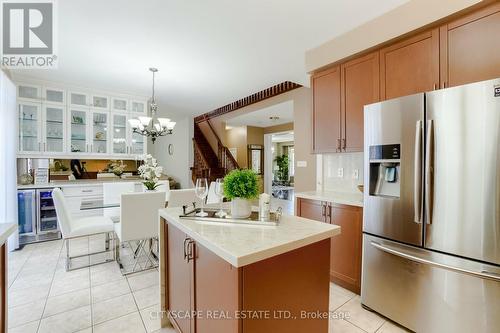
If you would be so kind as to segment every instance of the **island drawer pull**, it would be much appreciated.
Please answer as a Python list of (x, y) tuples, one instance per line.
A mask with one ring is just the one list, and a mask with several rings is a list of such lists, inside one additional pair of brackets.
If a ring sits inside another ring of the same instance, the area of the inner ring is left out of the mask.
[(194, 259), (194, 240), (190, 239), (189, 240), (187, 243), (187, 247), (188, 251), (187, 252), (187, 261), (188, 263), (192, 260)]

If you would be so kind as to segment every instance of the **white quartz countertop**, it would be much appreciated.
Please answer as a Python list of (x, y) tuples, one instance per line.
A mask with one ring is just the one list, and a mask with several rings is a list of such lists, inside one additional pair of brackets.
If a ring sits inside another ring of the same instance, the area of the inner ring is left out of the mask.
[(219, 256), (235, 267), (241, 267), (312, 244), (331, 237), (340, 234), (340, 227), (295, 216), (283, 215), (278, 226), (261, 226), (232, 224), (225, 222), (220, 223), (182, 219), (178, 216), (183, 213), (181, 208), (160, 209), (160, 216), (166, 219), (171, 224), (185, 233), (194, 240)]
[(12, 234), (16, 231), (17, 227), (18, 226), (14, 223), (0, 223), (0, 246), (4, 244), (7, 240), (11, 234)]
[(301, 198), (315, 200), (325, 201), (340, 204), (355, 206), (359, 207), (363, 207), (363, 193), (348, 192), (326, 191), (309, 191), (305, 192), (300, 192), (295, 194), (296, 197)]
[(113, 182), (133, 182), (138, 184), (142, 182), (142, 180), (138, 178), (124, 179), (110, 178), (108, 179), (104, 178), (99, 179), (85, 179), (77, 180), (53, 181), (46, 184), (34, 184), (22, 185), (18, 184), (17, 187), (19, 190), (24, 189), (38, 189), (60, 187), (70, 187), (93, 186), (98, 186), (104, 183)]

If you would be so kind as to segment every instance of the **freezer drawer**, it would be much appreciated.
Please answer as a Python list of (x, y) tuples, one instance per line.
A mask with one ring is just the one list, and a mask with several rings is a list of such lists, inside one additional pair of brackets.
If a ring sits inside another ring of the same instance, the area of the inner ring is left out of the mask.
[(363, 259), (361, 300), (364, 305), (416, 332), (498, 332), (500, 322), (500, 268), (425, 250), (389, 241), (365, 234), (363, 238)]

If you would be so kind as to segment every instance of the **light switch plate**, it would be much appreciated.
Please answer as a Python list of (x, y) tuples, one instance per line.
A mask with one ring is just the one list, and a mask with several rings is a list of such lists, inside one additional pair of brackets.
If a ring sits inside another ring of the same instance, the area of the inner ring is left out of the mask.
[(359, 179), (359, 169), (354, 169), (353, 172), (353, 179)]
[(297, 161), (297, 167), (307, 167), (307, 161)]
[(338, 168), (338, 174), (337, 174), (339, 178), (343, 178), (344, 170), (343, 168)]

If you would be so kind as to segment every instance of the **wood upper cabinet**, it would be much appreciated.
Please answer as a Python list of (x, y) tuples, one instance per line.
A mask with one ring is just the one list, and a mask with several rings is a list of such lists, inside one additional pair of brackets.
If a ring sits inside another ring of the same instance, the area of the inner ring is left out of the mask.
[(380, 50), (380, 79), (381, 99), (384, 100), (437, 89), (439, 85), (440, 64), (439, 47), (439, 29), (436, 28), (387, 47)]
[(492, 79), (500, 77), (500, 3), (497, 3), (451, 22), (441, 27), (440, 33), (441, 45), (441, 87), (450, 87), (478, 81)]
[(331, 238), (330, 257), (330, 279), (337, 284), (360, 295), (361, 281), (362, 232), (362, 208), (353, 206), (335, 204), (323, 201), (297, 198), (297, 215), (305, 218), (337, 225), (341, 227), (341, 234)]
[(312, 136), (313, 152), (318, 153), (334, 152), (338, 151), (340, 147), (341, 127), (341, 114), (340, 87), (341, 81), (340, 68), (339, 66), (317, 73), (311, 77), (311, 85), (313, 90), (312, 97), (313, 110), (312, 115)]
[(330, 219), (330, 223), (341, 227), (341, 234), (331, 239), (330, 274), (331, 280), (337, 284), (360, 295), (361, 281), (362, 232), (362, 209), (358, 207), (343, 205), (329, 204), (327, 214)]
[(362, 152), (364, 145), (364, 106), (379, 101), (380, 96), (379, 81), (379, 53), (375, 52), (350, 61), (341, 65), (341, 90), (342, 128), (342, 150), (349, 152)]

